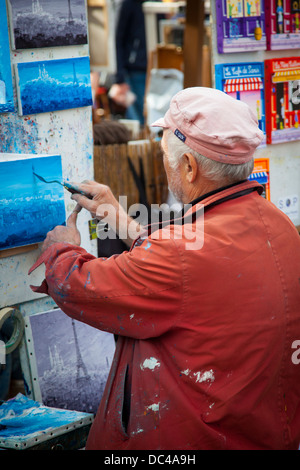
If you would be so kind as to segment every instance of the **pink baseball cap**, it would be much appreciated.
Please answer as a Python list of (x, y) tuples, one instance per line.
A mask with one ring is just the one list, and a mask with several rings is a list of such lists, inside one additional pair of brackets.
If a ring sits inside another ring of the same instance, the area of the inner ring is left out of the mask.
[(177, 137), (192, 149), (206, 157), (219, 162), (233, 164), (242, 164), (251, 160), (256, 149), (263, 139), (264, 135), (258, 126), (258, 122), (253, 112), (247, 104), (231, 97), (225, 93), (217, 89), (202, 87), (191, 87), (178, 92), (171, 100), (169, 109), (163, 118), (157, 120), (150, 126), (155, 127), (170, 128)]

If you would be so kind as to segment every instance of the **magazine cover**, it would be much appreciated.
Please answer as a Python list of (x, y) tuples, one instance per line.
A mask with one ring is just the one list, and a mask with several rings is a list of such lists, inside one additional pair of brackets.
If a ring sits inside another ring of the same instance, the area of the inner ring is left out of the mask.
[(295, 49), (300, 47), (300, 33), (299, 29), (300, 13), (300, 0), (269, 0), (266, 4), (265, 8), (267, 47), (268, 50)]
[(264, 0), (216, 0), (217, 37), (218, 53), (243, 52), (266, 49), (265, 19)]
[(265, 61), (265, 81), (266, 121), (267, 144), (291, 141), (300, 139), (300, 129), (299, 125), (300, 115), (300, 57), (289, 57), (287, 58), (269, 59)]
[(267, 158), (255, 158), (254, 161), (254, 167), (253, 171), (249, 177), (248, 179), (251, 181), (254, 180), (261, 184), (263, 187), (263, 191), (262, 195), (265, 199), (270, 200), (270, 178), (269, 163), (269, 159)]
[[(247, 62), (243, 63), (235, 63), (219, 64), (215, 65), (215, 76), (216, 88), (222, 91), (236, 99), (243, 101), (248, 104), (257, 118), (260, 128), (264, 133), (266, 132), (265, 115), (264, 84), (264, 66), (263, 62)], [(260, 145), (266, 144), (265, 138)]]

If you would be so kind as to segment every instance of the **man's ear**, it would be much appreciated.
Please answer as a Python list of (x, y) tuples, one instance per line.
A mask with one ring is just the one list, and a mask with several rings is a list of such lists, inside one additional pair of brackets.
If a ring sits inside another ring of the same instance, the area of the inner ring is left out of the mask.
[(198, 165), (195, 157), (190, 153), (186, 153), (183, 157), (184, 169), (186, 178), (189, 183), (193, 183), (195, 180), (197, 176), (198, 170)]

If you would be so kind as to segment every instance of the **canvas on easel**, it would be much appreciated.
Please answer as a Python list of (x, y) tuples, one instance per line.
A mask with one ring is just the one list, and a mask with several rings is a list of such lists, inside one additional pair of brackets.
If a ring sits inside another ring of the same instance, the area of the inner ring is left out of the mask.
[(42, 242), (46, 237), (47, 233), (57, 225), (65, 225), (66, 216), (63, 187), (59, 184), (45, 184), (35, 177), (34, 172), (50, 180), (62, 180), (62, 170), (61, 155), (2, 154), (0, 153), (0, 182), (1, 186), (0, 201), (0, 250), (4, 250)]

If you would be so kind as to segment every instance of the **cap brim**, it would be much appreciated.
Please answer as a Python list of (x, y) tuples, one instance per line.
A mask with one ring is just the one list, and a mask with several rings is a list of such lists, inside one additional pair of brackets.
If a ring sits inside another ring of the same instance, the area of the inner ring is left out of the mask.
[(160, 118), (150, 125), (150, 127), (159, 127), (163, 128), (167, 127), (165, 122), (164, 118)]

